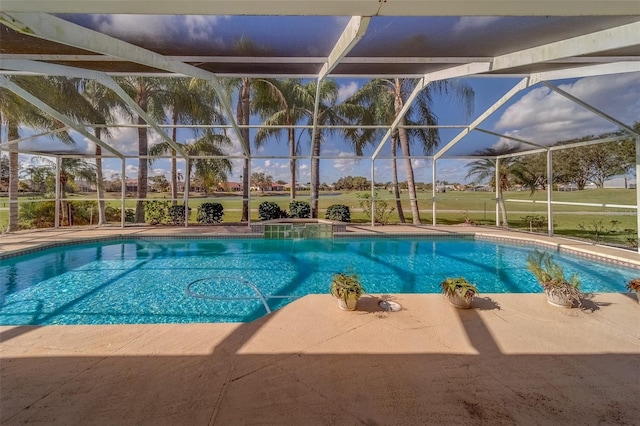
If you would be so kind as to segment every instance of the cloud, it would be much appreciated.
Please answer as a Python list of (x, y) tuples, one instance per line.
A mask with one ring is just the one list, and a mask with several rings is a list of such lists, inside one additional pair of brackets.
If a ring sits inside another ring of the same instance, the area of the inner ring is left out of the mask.
[[(358, 164), (359, 160), (352, 158), (343, 158), (334, 160), (333, 167), (337, 170), (341, 172), (353, 172)], [(337, 155), (340, 157), (352, 157), (354, 153), (348, 152), (341, 152)]]
[(220, 19), (225, 19), (229, 17), (208, 15), (204, 16), (194, 15), (145, 15), (141, 17), (137, 15), (115, 14), (113, 15), (92, 15), (91, 27), (99, 31), (112, 36), (135, 40), (144, 39), (169, 39), (178, 36), (189, 41), (201, 41), (208, 40), (215, 35), (215, 28)]
[[(618, 126), (546, 87), (539, 87), (528, 92), (503, 112), (494, 127), (495, 130), (506, 135), (545, 145), (550, 145), (556, 142), (591, 135), (597, 135), (617, 130)], [(631, 124), (640, 117), (640, 72), (618, 75), (583, 78), (572, 83), (559, 85), (558, 87), (622, 122)], [(517, 142), (502, 138), (493, 147), (497, 149), (514, 146)]]
[(358, 84), (354, 81), (352, 81), (345, 85), (341, 85), (339, 86), (337, 102), (339, 103), (343, 102), (357, 92), (359, 88)]
[(502, 17), (462, 17), (453, 25), (453, 31), (456, 33), (462, 33), (470, 30), (487, 27), (491, 25)]

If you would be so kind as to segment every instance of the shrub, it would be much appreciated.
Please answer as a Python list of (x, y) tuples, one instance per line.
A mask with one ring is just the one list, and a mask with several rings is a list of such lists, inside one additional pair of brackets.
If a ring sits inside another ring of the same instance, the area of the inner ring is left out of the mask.
[(278, 204), (274, 202), (266, 201), (259, 205), (258, 211), (259, 219), (262, 220), (269, 220), (281, 218), (286, 216), (286, 212), (282, 211)]
[(70, 220), (72, 225), (83, 225), (96, 224), (98, 221), (99, 212), (98, 211), (98, 203), (95, 201), (74, 201), (69, 203), (71, 207), (71, 216)]
[(350, 222), (350, 210), (348, 206), (344, 205), (335, 204), (328, 207), (326, 214), (326, 219), (343, 222)]
[(135, 223), (135, 210), (130, 208), (126, 209), (125, 210), (125, 222), (128, 223)]
[(203, 203), (198, 209), (197, 215), (197, 219), (198, 223), (204, 224), (221, 223), (223, 214), (223, 208), (222, 204), (218, 203)]
[[(105, 209), (105, 218), (107, 222), (121, 222), (121, 210), (118, 206), (117, 208), (106, 204)], [(134, 223), (135, 219), (135, 211), (130, 208), (125, 209), (125, 223)]]
[[(379, 223), (386, 224), (390, 215), (395, 209), (394, 207), (389, 207), (387, 201), (380, 199), (380, 198), (377, 192), (375, 192), (373, 197), (374, 205), (374, 209), (373, 216), (375, 223)], [(367, 217), (372, 218), (371, 200), (372, 198), (370, 193), (356, 194), (356, 197), (359, 201), (360, 206)]]
[(185, 221), (185, 207), (178, 205), (168, 207), (168, 211), (169, 221), (174, 225), (184, 225)]
[(55, 201), (47, 201), (45, 202), (29, 202), (20, 204), (19, 213), (19, 218), (20, 228), (26, 229), (33, 228), (42, 228), (53, 227), (55, 223)]
[(145, 221), (153, 225), (161, 223), (166, 219), (167, 215), (167, 211), (170, 205), (169, 201), (144, 201)]
[(545, 216), (541, 215), (528, 215), (522, 217), (522, 227), (527, 228), (531, 231), (541, 231), (547, 227), (547, 220)]
[(294, 218), (310, 218), (311, 214), (310, 207), (309, 203), (304, 201), (292, 201), (289, 205), (289, 217)]

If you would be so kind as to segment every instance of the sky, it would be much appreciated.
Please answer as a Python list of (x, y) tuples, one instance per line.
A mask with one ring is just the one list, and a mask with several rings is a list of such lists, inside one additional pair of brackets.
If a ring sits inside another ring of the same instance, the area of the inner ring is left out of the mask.
[[(281, 17), (287, 25), (260, 17), (240, 16), (145, 16), (145, 20), (129, 15), (73, 15), (63, 17), (82, 25), (156, 49), (168, 45), (162, 41), (172, 40), (173, 55), (182, 50), (209, 55), (233, 55), (235, 41), (243, 37), (260, 40), (262, 51), (279, 56), (299, 55), (327, 56), (349, 17)], [(419, 36), (412, 39), (411, 56), (418, 56), (422, 49), (433, 49), (444, 36), (461, 49), (487, 49), (482, 46), (468, 46), (470, 34), (487, 39), (504, 36), (500, 31), (519, 35), (500, 43), (503, 49), (534, 31), (561, 26), (564, 18), (524, 17), (518, 21), (495, 17), (435, 17), (427, 30), (418, 18), (388, 18), (372, 21), (366, 36), (351, 53), (356, 56), (375, 53), (375, 49), (383, 50), (383, 42), (402, 56), (403, 36), (409, 37), (417, 31)], [(480, 127), (487, 130), (545, 145), (569, 139), (615, 131), (617, 126), (544, 86), (536, 85), (521, 92), (482, 123)], [(629, 125), (640, 119), (640, 72), (551, 82), (561, 89)], [(473, 113), (467, 116), (460, 103), (446, 96), (434, 95), (432, 108), (440, 125), (453, 126), (468, 125), (518, 82), (517, 78), (471, 77), (458, 80), (474, 89), (475, 95)], [(338, 135), (325, 135), (321, 154), (332, 158), (321, 161), (321, 182), (332, 183), (344, 176), (371, 176), (371, 163), (370, 159), (354, 159), (353, 148)], [(488, 148), (497, 149), (514, 146), (512, 140), (489, 135), (476, 131), (467, 136), (437, 162), (438, 179), (453, 182), (466, 182), (466, 160), (451, 160), (449, 156), (468, 156)], [(289, 181), (289, 165), (286, 159), (263, 158), (252, 160), (252, 172), (265, 172), (276, 180)], [(137, 150), (137, 130), (121, 128), (113, 130), (110, 144), (123, 153), (134, 154)], [(254, 155), (267, 157), (289, 155), (284, 131), (280, 139), (271, 139), (260, 149), (252, 148)], [(359, 78), (338, 78), (340, 102), (353, 94), (367, 81)], [(375, 180), (381, 182), (391, 181), (391, 160), (380, 157), (374, 164)], [(417, 181), (431, 182), (431, 160), (412, 159)], [(169, 174), (169, 160), (159, 159), (150, 166), (150, 175)], [(298, 181), (304, 183), (310, 181), (310, 160), (298, 161)], [(106, 178), (121, 172), (120, 160), (105, 159), (104, 165)], [(298, 130), (301, 156), (310, 156), (309, 138), (306, 131)], [(462, 128), (440, 129), (441, 147), (458, 134)], [(77, 149), (91, 152), (94, 148), (93, 143), (76, 134)], [(241, 160), (234, 160), (230, 181), (239, 181), (242, 170)], [(242, 152), (237, 137), (229, 133), (234, 145), (226, 150), (231, 155), (240, 156)], [(127, 160), (126, 174), (133, 179), (137, 173), (137, 160)], [(383, 29), (392, 28), (397, 40), (379, 39)], [(191, 132), (181, 131), (178, 138), (183, 142), (193, 141), (194, 136)], [(163, 140), (156, 132), (150, 132), (150, 146)], [(66, 149), (63, 145), (46, 139), (47, 145), (56, 149)], [(42, 144), (41, 140), (23, 143), (25, 148)], [(365, 157), (373, 153), (377, 144), (365, 148)], [(387, 143), (379, 156), (389, 156), (389, 147)], [(400, 180), (404, 180), (403, 163), (399, 161)], [(422, 155), (421, 148), (414, 146), (412, 154)], [(260, 124), (260, 117), (252, 117), (252, 124)], [(31, 161), (30, 156), (20, 156), (23, 163)], [(592, 24), (589, 17), (576, 18)], [(277, 39), (274, 35), (276, 27), (281, 34)], [(179, 167), (184, 169), (184, 161), (179, 161)], [(120, 116), (119, 121), (126, 124), (126, 119)], [(517, 24), (519, 32), (513, 31)]]

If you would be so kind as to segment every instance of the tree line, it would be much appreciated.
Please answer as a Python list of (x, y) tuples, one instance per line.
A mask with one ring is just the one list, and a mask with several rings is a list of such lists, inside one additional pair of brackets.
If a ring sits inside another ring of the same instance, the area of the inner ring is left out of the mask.
[[(304, 82), (300, 79), (223, 78), (225, 93), (216, 93), (208, 82), (192, 78), (158, 78), (129, 76), (116, 78), (117, 82), (142, 110), (157, 122), (178, 125), (224, 125), (227, 121), (221, 111), (221, 96), (229, 102), (237, 100), (235, 121), (241, 126), (248, 125), (251, 115), (257, 115), (264, 125), (310, 125), (391, 124), (418, 83), (417, 79), (373, 79), (345, 102), (338, 102), (339, 86), (333, 79), (322, 80), (318, 89), (316, 81)], [(144, 222), (144, 200), (147, 196), (149, 157), (167, 154), (171, 157), (171, 189), (174, 202), (177, 197), (177, 145), (190, 156), (218, 156), (188, 162), (186, 175), (198, 177), (208, 184), (223, 181), (232, 170), (232, 163), (225, 157), (232, 143), (226, 131), (209, 128), (193, 127), (194, 143), (182, 143), (177, 140), (177, 127), (171, 129), (172, 144), (165, 140), (150, 149), (145, 119), (112, 91), (94, 81), (73, 78), (30, 76), (10, 76), (14, 82), (76, 122), (95, 124), (93, 131), (96, 138), (107, 142), (113, 137), (108, 126), (122, 116), (139, 125), (137, 132), (139, 156), (137, 186), (136, 223)], [(453, 93), (470, 109), (473, 102), (473, 91), (461, 82), (441, 81), (432, 84), (422, 91), (391, 136), (395, 187), (397, 187), (396, 148), (401, 148), (409, 189), (414, 223), (420, 223), (410, 158), (411, 143), (417, 141), (427, 155), (440, 141), (437, 129), (404, 129), (404, 125), (423, 124), (436, 125), (438, 120), (431, 110), (431, 99), (434, 92)], [(6, 89), (0, 89), (0, 123), (5, 127), (8, 141), (19, 140), (21, 127), (41, 131), (57, 131), (51, 136), (70, 145), (74, 142), (61, 123)], [(313, 134), (310, 191), (312, 217), (318, 216), (318, 193), (320, 186), (319, 160), (322, 143), (329, 134), (340, 133), (359, 156), (364, 147), (380, 139), (383, 130), (357, 128), (335, 129), (317, 129)], [(290, 199), (296, 200), (296, 156), (299, 152), (300, 134), (293, 128), (262, 127), (255, 134), (253, 145), (258, 150), (268, 141), (286, 134), (290, 159)], [(17, 201), (19, 170), (17, 145), (12, 143), (9, 148), (9, 231), (18, 230)], [(99, 223), (104, 224), (104, 179), (102, 169), (102, 147), (95, 146), (95, 179), (99, 204)], [(249, 158), (245, 158), (242, 171), (244, 196), (242, 221), (248, 220)], [(251, 147), (248, 127), (241, 127), (240, 131), (250, 155)], [(319, 97), (319, 108), (315, 109), (316, 93)]]
[[(306, 82), (300, 79), (222, 78), (224, 93), (217, 93), (209, 82), (193, 78), (117, 77), (116, 81), (141, 110), (158, 122), (173, 125), (169, 139), (150, 147), (145, 119), (112, 91), (94, 81), (70, 78), (20, 75), (9, 77), (17, 84), (78, 123), (92, 123), (95, 137), (108, 143), (114, 137), (108, 125), (116, 124), (119, 116), (137, 125), (138, 155), (136, 222), (144, 222), (144, 200), (147, 196), (149, 157), (169, 155), (171, 166), (170, 188), (175, 205), (178, 191), (177, 147), (190, 156), (204, 157), (187, 162), (186, 177), (195, 178), (208, 187), (223, 182), (232, 171), (232, 163), (227, 157), (233, 144), (225, 128), (204, 128), (197, 125), (226, 125), (228, 120), (222, 112), (222, 99), (229, 103), (235, 102), (235, 117), (248, 154), (243, 163), (242, 178), (243, 204), (241, 221), (248, 221), (248, 193), (250, 186), (249, 157), (252, 149), (261, 149), (267, 142), (276, 141), (284, 135), (289, 149), (290, 199), (296, 200), (297, 158), (302, 132), (308, 132), (311, 140), (310, 199), (312, 217), (318, 217), (318, 197), (320, 186), (320, 159), (323, 142), (332, 134), (340, 135), (356, 155), (362, 155), (364, 148), (381, 140), (387, 129), (374, 129), (368, 125), (390, 125), (396, 119), (418, 83), (418, 79), (382, 78), (370, 80), (344, 102), (338, 102), (339, 84), (330, 79)], [(417, 191), (419, 184), (415, 181), (411, 154), (417, 145), (424, 155), (431, 155), (441, 140), (437, 128), (412, 128), (416, 125), (436, 126), (439, 122), (431, 107), (434, 94), (450, 94), (470, 115), (474, 99), (473, 89), (458, 80), (444, 80), (432, 83), (420, 92), (389, 137), (392, 161), (392, 187), (400, 222), (405, 222), (404, 211), (400, 201), (401, 186), (408, 190), (413, 223), (420, 224)], [(50, 136), (66, 143), (73, 144), (70, 133), (62, 129), (62, 124), (8, 90), (0, 88), (0, 122), (9, 141), (20, 139), (20, 128), (57, 132)], [(599, 183), (607, 179), (606, 163), (613, 161), (606, 154), (606, 144), (555, 153), (555, 163), (567, 165), (558, 176), (575, 181), (579, 187), (589, 180)], [(9, 149), (9, 231), (18, 229), (17, 200), (19, 169), (17, 144), (10, 144)], [(513, 161), (520, 166), (511, 168), (507, 159), (500, 163), (511, 170), (504, 177), (520, 175), (520, 179), (540, 179), (545, 168), (541, 159), (532, 157)], [(105, 181), (102, 169), (102, 149), (98, 144), (95, 149), (95, 180), (99, 202), (99, 224), (105, 223), (104, 202)], [(177, 125), (192, 125), (193, 141), (186, 143), (178, 140)], [(264, 126), (276, 125), (285, 127), (262, 127), (251, 137), (248, 126), (250, 118), (258, 116)], [(360, 127), (301, 129), (289, 127), (301, 124), (324, 126), (364, 125)], [(480, 177), (482, 168), (491, 168), (490, 161), (483, 165), (482, 161), (471, 165), (469, 174)], [(397, 157), (400, 151), (406, 182), (399, 182)], [(362, 187), (361, 182), (351, 182), (349, 188)], [(585, 154), (592, 151), (593, 159), (585, 162)], [(316, 94), (319, 98), (317, 111), (315, 107)], [(613, 164), (622, 164), (614, 157)]]

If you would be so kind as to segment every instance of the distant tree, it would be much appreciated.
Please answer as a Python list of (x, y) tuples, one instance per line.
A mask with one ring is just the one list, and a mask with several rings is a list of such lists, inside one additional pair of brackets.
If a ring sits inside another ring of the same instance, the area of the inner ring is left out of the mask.
[[(165, 93), (164, 80), (160, 78), (155, 78), (135, 76), (117, 78), (117, 81), (127, 93), (140, 107), (143, 111), (151, 116), (156, 122), (163, 122), (165, 119), (165, 106), (162, 101), (166, 100)], [(142, 116), (137, 116), (137, 124), (141, 126), (137, 129), (138, 135), (138, 152), (139, 156), (138, 165), (137, 200), (136, 204), (135, 219), (135, 223), (145, 223), (145, 205), (142, 201), (147, 197), (148, 175), (148, 161), (147, 157), (149, 153), (148, 140), (148, 129), (144, 126), (147, 124)]]
[[(440, 80), (429, 84), (420, 92), (405, 115), (400, 118), (397, 129), (391, 136), (392, 169), (394, 182), (394, 189), (400, 221), (404, 223), (404, 216), (399, 199), (399, 190), (397, 182), (396, 149), (399, 145), (402, 152), (413, 220), (413, 224), (421, 224), (411, 155), (411, 144), (415, 141), (419, 142), (425, 155), (430, 155), (439, 142), (439, 133), (436, 127), (417, 129), (404, 127), (415, 125), (437, 125), (437, 118), (432, 109), (432, 101), (434, 93), (451, 94), (465, 105), (467, 113), (471, 113), (474, 100), (474, 92), (470, 86), (455, 80)], [(361, 124), (391, 124), (403, 109), (419, 80), (410, 78), (384, 78), (382, 79), (373, 79), (360, 88), (358, 92), (346, 100), (346, 104), (356, 104), (365, 109), (353, 110), (356, 114), (347, 115)], [(373, 130), (354, 135), (358, 144), (379, 139), (380, 131)]]
[(357, 177), (348, 176), (340, 178), (336, 181), (334, 185), (337, 190), (365, 190), (369, 189), (371, 184), (369, 180), (364, 177)]
[[(259, 96), (254, 97), (254, 107), (264, 121), (264, 126), (277, 125), (294, 126), (305, 116), (305, 106), (310, 105), (309, 93), (302, 84), (300, 79), (287, 78), (289, 79), (271, 81), (271, 92), (261, 92)], [(290, 178), (291, 187), (290, 192), (290, 201), (296, 201), (296, 177), (297, 163), (296, 156), (298, 149), (296, 138), (296, 129), (290, 127), (285, 129), (273, 127), (260, 127), (255, 136), (255, 145), (260, 148), (268, 138), (274, 137), (278, 138), (282, 131), (286, 129), (289, 148)]]
[[(130, 108), (128, 104), (111, 90), (93, 80), (75, 79), (73, 81), (78, 91), (87, 101), (85, 108), (92, 123), (102, 125), (116, 122), (115, 112), (119, 110), (130, 116)], [(96, 180), (96, 190), (98, 201), (98, 224), (102, 225), (107, 223), (106, 214), (106, 206), (104, 198), (105, 186), (103, 174), (102, 159), (102, 147), (96, 144), (95, 148)], [(95, 126), (93, 130), (96, 138), (100, 140), (107, 140), (111, 138), (111, 134), (108, 128), (104, 128), (100, 126)]]
[(159, 192), (165, 192), (172, 188), (168, 181), (164, 175), (156, 175), (158, 176), (153, 176), (149, 178), (149, 179), (151, 183), (151, 187), (152, 191)]
[[(500, 182), (496, 182), (496, 160), (492, 158), (483, 158), (471, 162), (467, 165), (468, 169), (467, 178), (474, 177), (477, 184), (489, 180), (492, 187), (496, 189), (497, 201), (502, 217), (502, 221), (501, 226), (508, 227), (507, 214), (503, 196), (503, 191), (509, 188), (511, 181), (514, 177), (514, 171), (517, 167), (514, 158), (503, 158), (498, 162), (499, 166), (498, 173)], [(497, 151), (490, 149), (483, 152), (486, 155), (490, 155), (494, 157), (499, 154)]]
[(267, 188), (271, 189), (273, 181), (273, 176), (267, 175), (263, 172), (254, 172), (251, 176), (250, 181), (252, 186), (259, 187), (262, 192)]
[(9, 157), (3, 154), (0, 154), (0, 183), (4, 186), (9, 184)]
[(36, 157), (32, 157), (32, 164), (28, 165), (22, 169), (21, 173), (23, 177), (28, 177), (31, 183), (31, 187), (30, 190), (38, 192), (43, 193), (47, 190), (46, 184), (49, 177), (51, 173), (51, 168), (37, 164), (38, 158)]
[[(576, 184), (579, 190), (583, 190), (588, 182), (593, 182), (597, 187), (602, 188), (607, 180), (615, 176), (624, 174), (635, 167), (635, 141), (632, 137), (627, 140), (590, 145), (559, 150), (554, 152), (554, 175), (557, 174), (559, 181)], [(604, 134), (597, 136), (591, 136), (559, 142), (555, 145), (563, 145), (615, 136), (619, 136), (621, 132)], [(640, 131), (640, 121), (633, 125)]]
[[(8, 141), (20, 139), (20, 128), (24, 126), (39, 130), (51, 130), (58, 129), (64, 125), (7, 89), (0, 88), (0, 127), (5, 126)], [(64, 113), (68, 111), (70, 104), (67, 100), (66, 93), (60, 93), (51, 82), (50, 78), (38, 76), (8, 76), (12, 81), (31, 93), (56, 95), (58, 96), (56, 104), (58, 110)], [(18, 148), (16, 144), (10, 144), (9, 149), (9, 212), (8, 231), (18, 231), (18, 203), (19, 159)], [(73, 140), (67, 131), (56, 133), (54, 137), (65, 143), (72, 144)]]
[[(68, 193), (75, 191), (75, 181), (81, 179), (90, 182), (95, 183), (96, 179), (95, 164), (79, 158), (62, 158), (60, 162), (59, 181), (61, 191), (60, 210), (61, 214), (60, 219), (61, 225), (69, 225), (71, 220), (65, 199)], [(41, 159), (45, 164), (43, 168), (47, 169), (47, 175), (49, 178), (50, 186), (49, 190), (54, 192), (55, 188), (56, 165), (53, 161), (46, 159)]]

